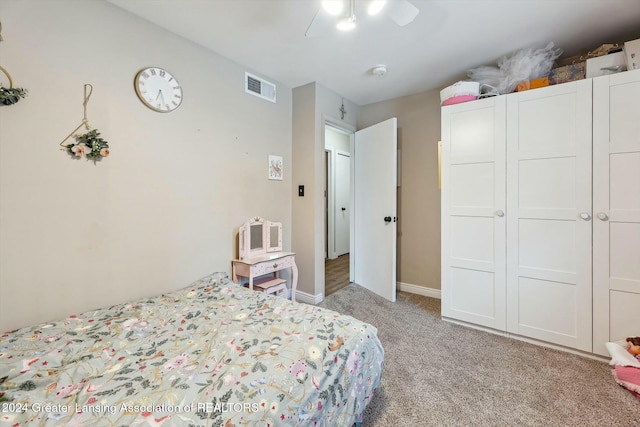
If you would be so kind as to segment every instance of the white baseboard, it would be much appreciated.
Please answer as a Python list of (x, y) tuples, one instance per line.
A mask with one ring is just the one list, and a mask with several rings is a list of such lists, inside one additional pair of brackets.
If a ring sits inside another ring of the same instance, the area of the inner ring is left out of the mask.
[(399, 291), (402, 291), (412, 293), (437, 299), (441, 299), (441, 290), (417, 285), (400, 282), (397, 282), (397, 287)]
[[(409, 284), (401, 282), (397, 282), (397, 286), (398, 290), (438, 299), (441, 299), (441, 290), (417, 285)], [(301, 291), (296, 291), (296, 301), (302, 302), (313, 305), (317, 305), (324, 300), (324, 294), (322, 293), (315, 295)]]
[(479, 325), (474, 324), (443, 316), (442, 320), (447, 322), (474, 329), (525, 342), (536, 345), (573, 354), (584, 357), (603, 362), (609, 362), (608, 358), (596, 354), (574, 349), (519, 335)]
[(308, 303), (306, 304), (316, 305), (323, 301), (324, 299), (324, 295), (323, 293), (317, 294), (315, 295), (300, 291), (296, 290), (296, 301), (301, 302)]

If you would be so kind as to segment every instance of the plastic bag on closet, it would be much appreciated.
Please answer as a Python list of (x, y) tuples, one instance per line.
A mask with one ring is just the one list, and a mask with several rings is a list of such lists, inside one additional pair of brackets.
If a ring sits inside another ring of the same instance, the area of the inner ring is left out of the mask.
[(514, 91), (518, 83), (548, 76), (549, 73), (552, 68), (555, 61), (562, 53), (562, 49), (554, 49), (554, 45), (551, 41), (546, 47), (537, 49), (529, 48), (521, 49), (515, 52), (510, 57), (503, 57), (498, 63), (498, 67), (492, 66), (481, 66), (467, 71), (471, 80), (479, 82), (482, 85), (487, 85), (495, 89), (498, 93), (503, 94), (510, 93)]

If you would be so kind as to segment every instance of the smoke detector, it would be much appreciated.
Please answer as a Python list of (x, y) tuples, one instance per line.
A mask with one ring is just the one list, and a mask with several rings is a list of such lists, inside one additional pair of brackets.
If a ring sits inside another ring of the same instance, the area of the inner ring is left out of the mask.
[(377, 65), (371, 69), (371, 73), (376, 76), (384, 76), (387, 72), (387, 66), (385, 65)]

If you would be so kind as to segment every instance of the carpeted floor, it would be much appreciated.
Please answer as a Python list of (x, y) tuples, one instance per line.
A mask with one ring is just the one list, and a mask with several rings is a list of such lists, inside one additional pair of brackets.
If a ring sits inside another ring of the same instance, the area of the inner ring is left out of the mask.
[(378, 328), (378, 334), (385, 351), (385, 366), (381, 384), (365, 412), (363, 425), (381, 427), (430, 426), (640, 426), (640, 400), (614, 382), (609, 367), (606, 363), (445, 322), (440, 318), (440, 300), (399, 292), (396, 303), (391, 303), (354, 283), (326, 298), (320, 305), (370, 323)]

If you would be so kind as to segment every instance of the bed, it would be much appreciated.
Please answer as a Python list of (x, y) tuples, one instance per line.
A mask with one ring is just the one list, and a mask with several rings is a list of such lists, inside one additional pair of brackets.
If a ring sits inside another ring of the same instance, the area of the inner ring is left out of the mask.
[(63, 320), (4, 333), (0, 338), (0, 425), (76, 425), (109, 426), (158, 425), (173, 426), (348, 426), (358, 419), (378, 386), (383, 368), (383, 351), (375, 327), (332, 311), (245, 289), (233, 283), (223, 274), (218, 273), (205, 277), (178, 291), (69, 317)]

